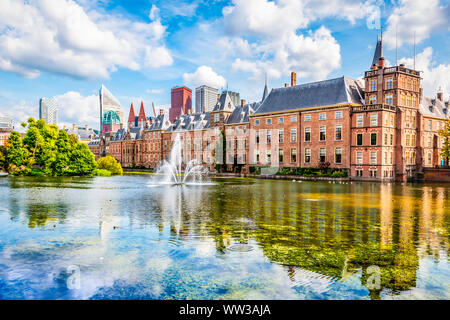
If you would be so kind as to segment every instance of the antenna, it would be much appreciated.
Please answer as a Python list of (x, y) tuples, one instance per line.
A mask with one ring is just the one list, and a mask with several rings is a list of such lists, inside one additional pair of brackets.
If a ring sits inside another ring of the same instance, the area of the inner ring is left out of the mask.
[(396, 66), (398, 66), (398, 26), (396, 23)]
[(416, 70), (416, 31), (414, 31), (414, 68), (412, 69)]

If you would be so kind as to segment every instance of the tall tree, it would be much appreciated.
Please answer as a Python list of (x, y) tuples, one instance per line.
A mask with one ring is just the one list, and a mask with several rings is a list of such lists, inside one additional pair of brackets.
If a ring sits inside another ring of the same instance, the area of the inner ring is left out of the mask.
[(444, 127), (439, 131), (439, 135), (444, 138), (443, 139), (443, 145), (441, 151), (441, 155), (445, 160), (445, 162), (447, 166), (449, 165), (450, 153), (450, 118), (445, 121)]

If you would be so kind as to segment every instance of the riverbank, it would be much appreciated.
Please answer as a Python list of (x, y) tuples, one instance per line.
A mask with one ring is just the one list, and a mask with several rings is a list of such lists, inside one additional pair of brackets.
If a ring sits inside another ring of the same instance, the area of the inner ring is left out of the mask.
[(285, 180), (293, 180), (316, 181), (350, 181), (350, 178), (346, 177), (339, 178), (333, 177), (310, 177), (306, 176), (288, 175), (272, 175), (250, 174), (246, 174), (226, 173), (214, 173), (210, 176), (217, 177), (238, 177), (243, 178), (262, 179)]

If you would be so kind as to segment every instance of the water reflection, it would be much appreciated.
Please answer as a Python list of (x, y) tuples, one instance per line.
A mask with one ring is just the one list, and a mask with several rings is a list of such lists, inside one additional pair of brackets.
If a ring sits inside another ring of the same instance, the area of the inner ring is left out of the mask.
[[(448, 249), (450, 232), (449, 187), (441, 185), (412, 185), (365, 183), (321, 183), (219, 179), (217, 185), (201, 186), (173, 186), (147, 187), (147, 177), (118, 177), (107, 178), (34, 181), (10, 178), (8, 185), (0, 184), (0, 222), (6, 227), (1, 231), (0, 298), (64, 298), (231, 299), (252, 298), (297, 299), (346, 299), (450, 298)], [(81, 290), (67, 290), (64, 282), (70, 275), (65, 274), (68, 263), (80, 266), (83, 278)], [(380, 272), (380, 287), (370, 286), (374, 265)], [(29, 296), (24, 296), (18, 288), (28, 288)]]

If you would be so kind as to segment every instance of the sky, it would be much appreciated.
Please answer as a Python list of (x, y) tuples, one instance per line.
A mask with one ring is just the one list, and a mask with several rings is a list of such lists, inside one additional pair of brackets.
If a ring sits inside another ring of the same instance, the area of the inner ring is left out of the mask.
[(153, 115), (151, 104), (167, 109), (170, 104), (170, 88), (185, 84), (195, 92), (195, 87), (204, 84), (219, 88), (240, 92), (242, 99), (252, 102), (261, 100), (266, 74), (269, 89), (279, 87), (290, 81), (290, 72), (297, 72), (297, 84), (345, 76), (358, 79), (369, 69), (382, 25), (386, 64), (404, 63), (412, 69), (414, 62), (414, 37), (416, 44), (416, 69), (422, 71), (424, 95), (435, 96), (440, 86), (446, 98), (450, 93), (450, 11), (449, 0), (369, 0), (365, 1), (349, 0), (195, 0), (191, 1), (147, 0), (0, 0), (0, 115), (13, 118), (17, 127), (30, 116), (37, 118), (40, 97), (54, 97), (58, 100), (60, 125), (89, 125), (95, 129), (99, 127), (99, 106), (98, 91), (103, 83), (120, 101), (127, 119), (130, 103), (138, 106), (143, 100), (147, 116)]

